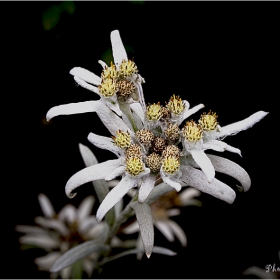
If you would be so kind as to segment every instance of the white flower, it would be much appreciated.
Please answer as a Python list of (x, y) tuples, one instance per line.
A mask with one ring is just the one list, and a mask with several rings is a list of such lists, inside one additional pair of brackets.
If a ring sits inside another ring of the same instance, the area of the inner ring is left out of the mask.
[[(113, 55), (115, 64), (111, 64), (111, 66), (107, 66), (105, 62), (99, 60), (99, 63), (103, 66), (103, 71), (100, 77), (85, 69), (80, 67), (75, 67), (69, 73), (74, 76), (75, 81), (81, 86), (97, 94), (101, 98), (97, 101), (88, 101), (84, 102), (67, 104), (54, 107), (49, 110), (46, 117), (48, 121), (55, 116), (92, 112), (95, 112), (101, 117), (104, 105), (122, 117), (122, 111), (125, 111), (125, 114), (132, 114), (135, 112), (131, 112), (131, 108), (137, 108), (139, 104), (138, 101), (144, 106), (144, 98), (141, 84), (145, 81), (138, 73), (137, 67), (133, 61), (129, 60), (123, 44), (118, 30), (111, 31), (111, 39)], [(127, 122), (127, 117), (123, 116), (125, 122)]]
[[(173, 242), (176, 236), (184, 248), (187, 244), (187, 238), (182, 228), (174, 221), (170, 217), (176, 216), (180, 214), (180, 209), (172, 207), (180, 206), (179, 207), (192, 205), (201, 206), (201, 202), (194, 198), (202, 194), (197, 190), (192, 188), (188, 188), (178, 194), (175, 190), (168, 193), (160, 197), (160, 198), (150, 205), (152, 212), (154, 226), (164, 235), (169, 242)], [(134, 222), (127, 226), (121, 231), (126, 234), (131, 234), (139, 231), (139, 226), (136, 220)], [(136, 246), (137, 249), (143, 248), (140, 233), (139, 234)], [(137, 257), (139, 259), (142, 257), (143, 253), (138, 253)], [(132, 190), (129, 195), (133, 196)]]
[[(44, 217), (40, 216), (36, 217), (35, 221), (38, 226), (17, 225), (16, 231), (26, 234), (20, 237), (19, 242), (26, 245), (32, 245), (43, 249), (47, 251), (46, 256), (39, 257), (34, 260), (39, 270), (49, 271), (54, 262), (64, 253), (74, 246), (85, 241), (96, 239), (101, 237), (107, 225), (104, 222), (98, 223), (95, 216), (91, 215), (93, 204), (94, 206), (94, 197), (90, 196), (84, 199), (78, 208), (76, 208), (72, 205), (65, 205), (57, 215), (50, 201), (45, 194), (39, 194), (38, 198)], [(89, 278), (94, 268), (94, 262), (95, 254), (92, 254), (82, 260), (82, 269), (88, 274)], [(58, 272), (63, 279), (68, 279), (71, 277), (72, 265)], [(52, 273), (51, 277), (58, 277), (57, 273)]]
[(215, 169), (211, 161), (208, 156), (204, 152), (205, 150), (210, 149), (223, 152), (225, 150), (236, 153), (241, 154), (240, 150), (229, 145), (217, 139), (222, 139), (229, 135), (233, 135), (241, 131), (249, 128), (259, 121), (269, 113), (261, 111), (255, 113), (249, 117), (241, 121), (228, 125), (224, 127), (220, 127), (217, 123), (217, 116), (211, 112), (207, 114), (204, 113), (201, 117), (198, 124), (193, 121), (187, 122), (182, 131), (183, 136), (182, 143), (184, 147), (184, 154), (189, 158), (189, 162), (192, 163), (192, 158), (199, 167), (200, 167), (205, 174), (208, 181), (212, 182), (215, 176)]

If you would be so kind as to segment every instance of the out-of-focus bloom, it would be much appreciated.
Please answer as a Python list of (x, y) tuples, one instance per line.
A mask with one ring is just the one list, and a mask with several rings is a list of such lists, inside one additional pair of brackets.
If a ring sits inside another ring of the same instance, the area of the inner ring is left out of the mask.
[[(26, 245), (32, 245), (44, 249), (47, 253), (45, 256), (39, 257), (34, 260), (39, 270), (49, 271), (54, 262), (63, 254), (71, 248), (86, 241), (97, 239), (101, 237), (107, 225), (106, 222), (98, 223), (94, 215), (91, 215), (93, 204), (94, 206), (94, 197), (90, 196), (84, 199), (78, 208), (76, 208), (72, 205), (69, 204), (63, 207), (58, 214), (54, 211), (52, 204), (45, 194), (40, 194), (38, 197), (41, 208), (43, 212), (44, 216), (39, 216), (34, 219), (37, 226), (20, 225), (16, 226), (16, 231), (23, 233), (25, 234), (19, 238), (19, 243)], [(96, 256), (94, 253), (81, 260), (82, 269), (90, 277), (94, 268), (94, 263), (93, 261)], [(50, 277), (55, 278), (59, 276), (64, 279), (70, 278), (74, 272), (73, 269), (73, 265), (63, 269), (58, 273), (52, 273)]]
[[(150, 205), (152, 212), (154, 226), (164, 235), (169, 242), (173, 242), (176, 237), (184, 248), (187, 244), (187, 238), (182, 228), (174, 221), (170, 218), (181, 214), (181, 210), (175, 207), (191, 206), (192, 205), (197, 206), (201, 206), (201, 202), (195, 198), (201, 195), (200, 191), (192, 188), (188, 188), (183, 191), (179, 193), (174, 190), (160, 197), (160, 198)], [(125, 228), (121, 231), (126, 234), (132, 234), (139, 231), (139, 226), (136, 220)], [(140, 232), (137, 240), (136, 247), (138, 249), (143, 248)], [(136, 258), (140, 259), (142, 257), (143, 253), (138, 253)], [(133, 196), (133, 191), (131, 191), (127, 194)]]

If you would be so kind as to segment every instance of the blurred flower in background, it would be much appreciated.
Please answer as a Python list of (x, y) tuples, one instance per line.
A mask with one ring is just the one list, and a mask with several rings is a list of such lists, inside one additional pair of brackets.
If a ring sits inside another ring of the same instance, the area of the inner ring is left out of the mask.
[[(183, 247), (187, 247), (187, 238), (182, 228), (174, 221), (170, 217), (178, 216), (181, 212), (179, 207), (190, 206), (202, 206), (202, 202), (195, 198), (201, 195), (201, 192), (193, 188), (190, 187), (179, 193), (174, 190), (167, 193), (162, 196), (157, 200), (150, 205), (153, 218), (153, 222), (155, 227), (164, 235), (169, 242), (173, 242), (176, 237), (180, 242)], [(139, 225), (136, 220), (135, 221), (123, 229), (123, 233), (128, 234), (132, 234), (139, 231), (139, 235), (137, 241), (136, 248), (139, 249), (143, 248), (143, 244), (140, 233), (139, 229)], [(143, 253), (141, 252), (137, 254), (137, 259), (142, 259)], [(135, 190), (131, 190), (128, 194), (133, 197)]]
[[(93, 196), (86, 197), (77, 208), (70, 204), (64, 206), (58, 214), (54, 210), (53, 206), (47, 196), (43, 194), (39, 194), (38, 199), (44, 216), (39, 216), (35, 218), (35, 222), (38, 226), (18, 225), (15, 230), (25, 234), (19, 238), (19, 242), (23, 245), (31, 245), (45, 250), (47, 254), (34, 260), (39, 270), (45, 271), (49, 271), (54, 262), (63, 254), (71, 248), (86, 241), (98, 239), (103, 234), (106, 224), (105, 222), (97, 223), (95, 216), (91, 214), (95, 199)], [(79, 261), (68, 267), (67, 267), (56, 273), (51, 273), (50, 278), (56, 278), (59, 276), (64, 279), (71, 278), (81, 278), (83, 271), (90, 277), (94, 268), (94, 258), (96, 258), (96, 252)]]

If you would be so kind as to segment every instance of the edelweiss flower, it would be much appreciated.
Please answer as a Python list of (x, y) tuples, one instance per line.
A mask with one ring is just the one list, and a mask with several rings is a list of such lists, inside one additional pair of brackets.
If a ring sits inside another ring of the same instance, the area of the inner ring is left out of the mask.
[[(169, 242), (173, 242), (176, 236), (184, 248), (187, 244), (187, 238), (184, 232), (180, 226), (169, 217), (176, 216), (180, 214), (180, 210), (172, 207), (177, 206), (179, 207), (192, 205), (201, 206), (201, 202), (193, 197), (200, 196), (200, 192), (198, 190), (191, 188), (187, 188), (187, 189), (178, 194), (175, 190), (168, 193), (160, 197), (160, 198), (150, 205), (152, 212), (154, 226), (166, 237)], [(139, 226), (136, 220), (132, 223), (123, 229), (123, 233), (127, 234), (131, 234), (139, 231)], [(136, 245), (137, 249), (143, 248), (143, 245), (140, 234), (139, 234)], [(140, 259), (143, 254), (138, 252), (137, 258)], [(129, 195), (133, 196), (133, 192), (129, 192)]]
[[(222, 127), (217, 124), (217, 116), (210, 111), (208, 114), (202, 114), (198, 124), (193, 121), (186, 122), (186, 124), (182, 130), (183, 137), (182, 138), (182, 143), (184, 147), (183, 155), (185, 153), (187, 161), (193, 165), (193, 159), (197, 166), (199, 166), (205, 174), (209, 183), (215, 178), (215, 168), (209, 157), (204, 152), (205, 150), (210, 149), (217, 151), (225, 151), (225, 150), (236, 153), (241, 154), (240, 150), (229, 145), (217, 139), (222, 139), (229, 135), (233, 135), (243, 130), (250, 128), (268, 114), (268, 112), (260, 111), (241, 121)], [(216, 158), (216, 166), (219, 160)]]
[[(49, 271), (54, 262), (63, 254), (71, 248), (76, 245), (89, 240), (96, 240), (101, 238), (106, 226), (106, 222), (98, 223), (95, 217), (91, 213), (94, 202), (94, 197), (91, 196), (84, 199), (77, 209), (71, 204), (64, 206), (58, 214), (56, 214), (50, 201), (44, 194), (40, 194), (38, 197), (40, 205), (44, 215), (44, 217), (36, 217), (35, 222), (39, 225), (37, 226), (18, 225), (15, 230), (26, 234), (19, 238), (19, 243), (26, 245), (33, 245), (48, 251), (47, 256), (39, 257), (34, 260), (39, 270)], [(90, 276), (94, 268), (93, 260), (96, 257), (94, 253), (82, 260), (82, 269)], [(69, 279), (74, 271), (74, 266), (70, 266), (58, 272), (60, 276), (65, 279)], [(52, 272), (51, 276), (56, 278), (58, 274)]]
[[(101, 119), (102, 120), (103, 111), (110, 109), (122, 117), (122, 110), (125, 114), (123, 117), (124, 121), (130, 126), (130, 122), (127, 120), (132, 116), (137, 119), (137, 113), (140, 106), (138, 102), (140, 100), (141, 105), (145, 107), (143, 92), (141, 84), (145, 81), (138, 73), (137, 65), (132, 61), (127, 59), (127, 55), (118, 30), (111, 31), (111, 39), (113, 55), (115, 64), (111, 63), (111, 66), (107, 66), (105, 62), (99, 60), (99, 63), (103, 66), (103, 71), (100, 77), (85, 69), (80, 67), (76, 67), (71, 70), (69, 74), (73, 75), (76, 82), (83, 87), (98, 94), (101, 100), (96, 101), (88, 101), (84, 102), (67, 104), (54, 107), (49, 110), (46, 117), (48, 121), (55, 116), (92, 112), (96, 112)], [(104, 107), (108, 107), (105, 110)]]

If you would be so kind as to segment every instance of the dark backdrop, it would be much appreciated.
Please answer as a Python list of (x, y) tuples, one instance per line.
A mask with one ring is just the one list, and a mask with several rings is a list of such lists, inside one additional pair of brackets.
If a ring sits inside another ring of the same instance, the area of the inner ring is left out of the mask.
[[(240, 164), (250, 175), (253, 184), (247, 193), (238, 193), (235, 202), (230, 205), (203, 193), (200, 198), (204, 207), (185, 207), (180, 217), (174, 218), (184, 229), (188, 238), (188, 247), (181, 248), (179, 242), (169, 243), (156, 230), (155, 245), (167, 247), (178, 252), (177, 256), (170, 257), (153, 254), (149, 260), (145, 258), (140, 262), (132, 255), (106, 265), (102, 274), (94, 276), (98, 278), (246, 278), (241, 272), (251, 265), (263, 266), (275, 263), (279, 266), (278, 253), (280, 249), (279, 220), (279, 155), (278, 148), (279, 43), (279, 7), (278, 3), (230, 2), (108, 2), (1, 2), (1, 64), (2, 128), (2, 185), (1, 204), (2, 208), (1, 232), (2, 237), (1, 278), (49, 278), (47, 273), (37, 271), (32, 261), (37, 255), (31, 251), (20, 252), (18, 241), (19, 234), (13, 230), (16, 224), (33, 224), (34, 217), (42, 214), (37, 199), (39, 193), (44, 193), (51, 199), (57, 212), (68, 202), (77, 206), (86, 195), (93, 194), (91, 184), (81, 186), (76, 197), (71, 200), (66, 197), (64, 187), (69, 177), (84, 167), (78, 148), (78, 142), (89, 146), (100, 162), (112, 158), (109, 152), (99, 150), (87, 141), (87, 135), (91, 132), (110, 136), (95, 113), (56, 117), (48, 124), (45, 119), (46, 113), (52, 106), (95, 99), (94, 94), (76, 86), (69, 70), (76, 66), (83, 67), (97, 74), (102, 70), (97, 60), (108, 57), (110, 46), (110, 32), (115, 29), (119, 30), (129, 56), (134, 58), (141, 74), (147, 81), (143, 86), (146, 102), (168, 101), (170, 95), (176, 94), (189, 101), (192, 107), (203, 102), (207, 111), (211, 109), (219, 114), (219, 121), (222, 126), (245, 118), (259, 110), (270, 111), (269, 115), (251, 129), (225, 139), (228, 144), (241, 149), (243, 157), (229, 153), (222, 155)], [(220, 178), (236, 190), (235, 181), (225, 176)]]

